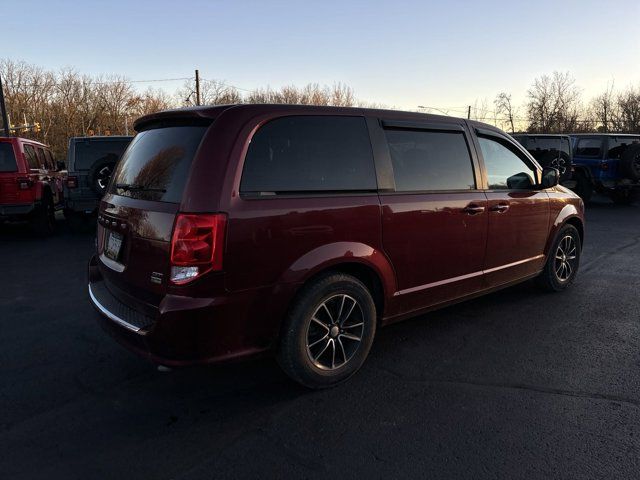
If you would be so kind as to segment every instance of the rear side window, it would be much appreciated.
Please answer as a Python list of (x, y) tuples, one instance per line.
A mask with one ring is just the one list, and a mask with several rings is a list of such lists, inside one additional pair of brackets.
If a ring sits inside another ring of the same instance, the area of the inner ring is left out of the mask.
[(180, 126), (153, 129), (141, 132), (134, 139), (123, 155), (115, 170), (110, 188), (110, 193), (145, 200), (180, 203), (192, 161), (205, 132), (208, 127), (204, 126)]
[(629, 145), (640, 143), (640, 137), (609, 137), (608, 142), (608, 153), (607, 158), (614, 159), (619, 159)]
[(508, 189), (513, 190), (533, 188), (535, 175), (534, 170), (506, 144), (491, 138), (478, 137), (485, 166), (487, 173), (489, 188), (493, 190)]
[(89, 140), (78, 142), (75, 147), (75, 159), (74, 170), (89, 170), (94, 164), (107, 162), (112, 163), (117, 162), (120, 158), (130, 142), (130, 140), (107, 140), (103, 141), (97, 140)]
[(282, 193), (340, 191), (375, 191), (377, 187), (373, 158), (368, 132), (364, 118), (360, 117), (332, 116), (289, 116), (270, 121), (259, 129), (253, 136), (246, 155), (241, 183), (241, 193)]
[(31, 169), (39, 169), (41, 168), (38, 161), (35, 150), (33, 146), (28, 144), (24, 144), (24, 151), (25, 157), (30, 168)]
[(578, 140), (576, 148), (576, 155), (580, 156), (599, 157), (602, 152), (602, 139), (594, 139), (584, 138)]
[(17, 165), (12, 143), (0, 142), (0, 172), (13, 172), (17, 171)]
[(468, 190), (476, 188), (473, 168), (470, 154), (463, 132), (451, 132), (412, 130), (385, 130), (395, 176), (396, 191)]

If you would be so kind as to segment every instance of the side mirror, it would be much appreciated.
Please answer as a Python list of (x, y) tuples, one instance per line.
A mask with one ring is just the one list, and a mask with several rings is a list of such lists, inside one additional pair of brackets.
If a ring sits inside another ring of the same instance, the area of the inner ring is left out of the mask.
[(541, 185), (542, 189), (546, 189), (554, 187), (559, 184), (560, 176), (559, 170), (555, 168), (551, 167), (544, 167), (542, 171), (542, 178)]

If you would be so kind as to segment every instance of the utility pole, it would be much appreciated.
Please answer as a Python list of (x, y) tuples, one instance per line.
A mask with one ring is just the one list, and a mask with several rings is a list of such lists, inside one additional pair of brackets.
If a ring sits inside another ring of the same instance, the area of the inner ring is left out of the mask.
[(11, 134), (9, 121), (5, 103), (2, 80), (0, 76), (0, 108), (2, 116), (3, 128), (4, 128), (5, 136), (10, 136)]
[(200, 93), (200, 84), (199, 71), (197, 68), (195, 71), (195, 77), (196, 97), (196, 105), (200, 107), (201, 102)]
[(467, 118), (470, 119), (471, 113), (471, 107), (469, 104), (468, 109), (468, 114)]

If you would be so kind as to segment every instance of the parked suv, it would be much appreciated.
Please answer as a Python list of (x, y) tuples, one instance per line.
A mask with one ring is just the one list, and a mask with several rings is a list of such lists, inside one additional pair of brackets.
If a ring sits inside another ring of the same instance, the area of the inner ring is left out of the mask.
[(616, 134), (576, 134), (571, 135), (574, 153), (574, 162), (576, 170), (588, 180), (591, 188), (598, 192), (609, 196), (617, 204), (628, 204), (635, 200), (640, 192), (640, 135)]
[(106, 187), (118, 161), (133, 137), (129, 136), (100, 136), (96, 137), (74, 137), (69, 139), (68, 157), (67, 161), (68, 169), (68, 175), (66, 185), (66, 195), (65, 216), (72, 227), (80, 227), (88, 224), (89, 218), (93, 216), (94, 223), (100, 197), (104, 195)]
[(89, 262), (89, 296), (101, 315), (101, 324), (123, 344), (159, 364), (170, 366), (221, 362), (275, 351), (281, 367), (295, 380), (310, 387), (326, 387), (347, 379), (363, 364), (379, 327), (532, 278), (549, 291), (563, 290), (573, 282), (579, 265), (584, 232), (583, 203), (576, 195), (558, 184), (558, 170), (542, 167), (504, 132), (481, 123), (456, 118), (392, 111), (311, 106), (239, 105), (174, 110), (146, 116), (135, 122), (138, 133), (117, 167), (99, 209), (96, 254)]
[(55, 226), (55, 211), (63, 207), (63, 182), (64, 176), (63, 165), (56, 162), (50, 149), (46, 145), (32, 140), (16, 137), (0, 137), (0, 221), (28, 221), (36, 233), (44, 235), (53, 233)]

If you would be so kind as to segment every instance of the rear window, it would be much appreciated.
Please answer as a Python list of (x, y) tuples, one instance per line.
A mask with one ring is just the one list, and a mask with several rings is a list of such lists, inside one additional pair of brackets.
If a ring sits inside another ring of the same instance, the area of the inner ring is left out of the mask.
[[(558, 137), (530, 137), (523, 145), (535, 158), (539, 158), (536, 155), (544, 154), (550, 151), (555, 152), (561, 151), (567, 154), (570, 154), (569, 139)], [(521, 145), (524, 142), (520, 141)]]
[(17, 165), (12, 143), (0, 142), (0, 172), (12, 172), (17, 171)]
[(99, 162), (111, 162), (115, 163), (120, 158), (130, 142), (130, 140), (108, 140), (106, 141), (92, 140), (78, 142), (75, 147), (75, 159), (74, 170), (89, 170), (94, 165)]
[(608, 137), (608, 153), (607, 157), (613, 159), (619, 159), (629, 145), (640, 143), (640, 137), (621, 137)]
[(376, 191), (377, 185), (371, 146), (365, 120), (361, 117), (333, 116), (290, 116), (274, 120), (261, 127), (252, 138), (245, 160), (241, 184), (241, 193), (277, 193), (361, 191)]
[(180, 203), (193, 158), (207, 128), (206, 126), (180, 126), (154, 129), (139, 133), (134, 139), (123, 155), (115, 171), (110, 187), (110, 193), (140, 199), (176, 203)]

